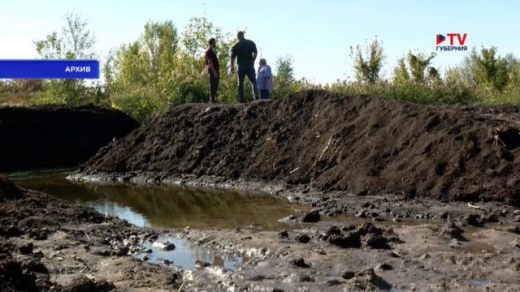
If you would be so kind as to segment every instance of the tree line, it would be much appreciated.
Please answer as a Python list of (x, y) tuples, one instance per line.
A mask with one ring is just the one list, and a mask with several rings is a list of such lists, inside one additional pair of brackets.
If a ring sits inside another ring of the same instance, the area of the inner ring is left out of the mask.
[[(0, 81), (0, 96), (19, 95), (30, 98), (30, 103), (67, 103), (71, 104), (92, 103), (109, 106), (120, 109), (142, 122), (176, 105), (208, 101), (208, 84), (203, 55), (210, 37), (217, 38), (216, 52), (219, 57), (221, 76), (218, 98), (220, 102), (236, 102), (237, 76), (229, 72), (230, 60), (229, 50), (235, 40), (231, 32), (225, 32), (204, 17), (193, 17), (180, 33), (171, 21), (149, 22), (144, 25), (142, 34), (134, 41), (111, 50), (103, 66), (104, 83), (73, 79), (55, 80), (14, 80)], [(324, 85), (312, 83), (304, 78), (296, 79), (293, 67), (293, 59), (289, 56), (278, 57), (275, 61), (275, 69), (273, 99), (284, 98), (297, 91), (312, 88), (320, 88), (339, 92), (371, 94), (419, 103), (439, 105), (448, 104), (503, 103), (520, 102), (520, 61), (511, 54), (501, 57), (495, 47), (472, 49), (460, 65), (449, 68), (442, 75), (432, 63), (437, 55), (411, 51), (399, 59), (389, 78), (385, 78), (382, 73), (386, 63), (386, 58), (383, 43), (377, 39), (349, 48), (355, 80), (338, 80), (333, 83)], [(44, 59), (87, 59), (96, 57), (94, 33), (89, 30), (87, 21), (78, 15), (66, 14), (66, 22), (60, 33), (54, 32), (34, 43), (39, 56)]]

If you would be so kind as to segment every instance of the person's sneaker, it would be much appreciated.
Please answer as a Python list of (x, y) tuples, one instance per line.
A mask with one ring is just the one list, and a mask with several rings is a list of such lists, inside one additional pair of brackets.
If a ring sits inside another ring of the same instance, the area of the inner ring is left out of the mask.
[(215, 100), (211, 100), (210, 99), (209, 104), (217, 104), (219, 103)]

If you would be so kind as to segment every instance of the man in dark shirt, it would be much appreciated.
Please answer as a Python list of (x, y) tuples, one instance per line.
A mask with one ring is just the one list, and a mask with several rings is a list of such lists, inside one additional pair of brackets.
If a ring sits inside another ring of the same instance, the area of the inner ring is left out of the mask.
[(246, 102), (244, 96), (244, 88), (243, 90), (245, 76), (247, 76), (251, 84), (253, 92), (254, 99), (257, 99), (257, 92), (258, 92), (255, 73), (254, 65), (257, 55), (257, 50), (256, 46), (254, 42), (250, 40), (246, 40), (244, 37), (244, 33), (241, 30), (237, 35), (238, 42), (232, 47), (231, 52), (231, 72), (234, 73), (235, 58), (237, 59), (238, 67), (238, 75), (239, 79), (238, 92), (240, 102)]
[(219, 64), (217, 56), (213, 50), (216, 46), (216, 41), (214, 37), (209, 40), (209, 46), (205, 53), (205, 59), (206, 67), (208, 68), (209, 82), (210, 99), (209, 103), (216, 103), (216, 94), (218, 89), (219, 83)]

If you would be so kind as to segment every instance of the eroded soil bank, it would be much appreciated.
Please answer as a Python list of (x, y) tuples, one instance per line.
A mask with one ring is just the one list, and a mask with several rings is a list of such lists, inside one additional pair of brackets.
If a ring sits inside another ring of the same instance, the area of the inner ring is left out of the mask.
[(138, 127), (138, 123), (125, 114), (118, 110), (90, 105), (80, 106), (52, 105), (30, 107), (0, 107), (0, 172), (23, 170), (35, 168), (53, 168), (71, 166), (75, 166), (86, 161), (102, 147), (112, 140), (122, 137)]
[(433, 107), (362, 95), (346, 95), (320, 91), (304, 91), (283, 100), (221, 105), (191, 104), (177, 107), (134, 131), (129, 135), (102, 148), (81, 170), (79, 178), (93, 176), (119, 180), (143, 180), (158, 182), (177, 180), (187, 175), (197, 178), (204, 176), (217, 176), (225, 182), (237, 180), (282, 184), (284, 189), (298, 187), (303, 194), (311, 191), (362, 194), (400, 194), (408, 198), (427, 198), (444, 201), (497, 201), (516, 206), (520, 206), (520, 162), (519, 149), (520, 143), (518, 106), (478, 107)]
[[(122, 220), (97, 213), (93, 209), (71, 204), (44, 194), (20, 189), (8, 180), (0, 179), (0, 291), (270, 291), (519, 291), (518, 274), (520, 267), (520, 226), (516, 223), (502, 223), (502, 216), (492, 223), (479, 223), (480, 218), (474, 216), (462, 220), (381, 222), (369, 219), (354, 224), (347, 218), (335, 217), (333, 223), (317, 211), (280, 219), (288, 224), (303, 224), (304, 228), (285, 231), (264, 231), (255, 226), (237, 226), (235, 230), (223, 229), (197, 230), (193, 228), (161, 230), (134, 227)], [(215, 262), (198, 262), (195, 270), (179, 268), (172, 263), (151, 264), (141, 259), (149, 253), (144, 246), (166, 236), (177, 236), (213, 252), (222, 259), (240, 257), (244, 259), (236, 270), (230, 270)], [(482, 208), (477, 212), (486, 213)]]

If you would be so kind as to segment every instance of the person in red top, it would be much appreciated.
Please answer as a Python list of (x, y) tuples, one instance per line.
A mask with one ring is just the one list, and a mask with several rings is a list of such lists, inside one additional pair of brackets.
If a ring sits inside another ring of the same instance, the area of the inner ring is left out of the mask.
[(216, 103), (216, 94), (218, 89), (219, 83), (219, 76), (220, 78), (219, 69), (219, 64), (218, 59), (213, 49), (216, 47), (216, 41), (214, 37), (209, 40), (209, 46), (205, 52), (205, 63), (208, 70), (209, 79), (210, 103)]

